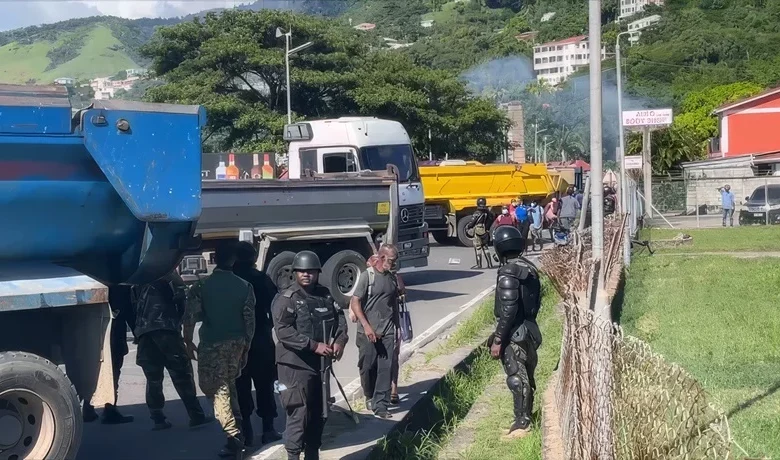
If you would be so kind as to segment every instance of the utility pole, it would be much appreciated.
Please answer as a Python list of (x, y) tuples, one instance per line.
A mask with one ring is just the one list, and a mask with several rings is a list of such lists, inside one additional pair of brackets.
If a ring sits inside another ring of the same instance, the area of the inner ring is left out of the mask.
[[(628, 214), (628, 182), (625, 167), (625, 142), (623, 121), (622, 92), (622, 77), (621, 58), (620, 39), (622, 35), (628, 35), (628, 32), (622, 32), (617, 35), (615, 47), (617, 82), (618, 104), (619, 140), (619, 148), (616, 156), (619, 162), (619, 168), (620, 200), (621, 210), (624, 214)], [(630, 224), (627, 218), (626, 223), (623, 251), (624, 267), (628, 267), (630, 264), (631, 239), (632, 239)]]
[[(538, 130), (538, 122), (534, 122), (534, 162), (537, 163), (539, 162), (538, 147), (538, 134), (547, 131), (547, 129)], [(545, 162), (546, 164), (546, 160), (545, 158)]]
[(291, 111), (291, 96), (290, 73), (290, 50), (291, 30), (284, 34), (285, 36), (285, 58), (286, 80), (286, 92), (287, 114), (288, 124), (292, 124)]
[[(601, 72), (601, 0), (589, 0), (589, 31), (588, 42), (589, 48), (590, 96), (590, 140), (591, 162), (591, 198), (592, 220), (592, 256), (595, 262), (601, 262), (603, 258), (604, 245), (603, 208), (603, 189), (602, 185), (603, 177), (602, 128), (602, 95)], [(608, 308), (600, 308), (607, 313), (606, 319), (610, 320)]]
[(650, 218), (653, 218), (652, 195), (652, 176), (651, 153), (651, 134), (650, 127), (646, 126), (643, 129), (643, 150), (642, 154), (643, 160), (643, 175), (645, 204), (645, 211)]

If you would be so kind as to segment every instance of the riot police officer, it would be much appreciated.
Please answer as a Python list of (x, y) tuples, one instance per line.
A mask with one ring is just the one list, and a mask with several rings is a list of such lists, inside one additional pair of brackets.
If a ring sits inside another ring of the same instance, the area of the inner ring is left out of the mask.
[(475, 251), (476, 264), (473, 268), (483, 268), (482, 263), (483, 254), (484, 255), (489, 268), (492, 268), (492, 264), (488, 246), (490, 235), (489, 233), (490, 227), (494, 220), (494, 217), (486, 204), (486, 199), (483, 197), (479, 197), (476, 202), (477, 208), (465, 228), (469, 232), (473, 232), (472, 240)]
[(323, 377), (322, 357), (339, 359), (348, 340), (346, 319), (343, 312), (335, 304), (327, 288), (316, 284), (322, 266), (317, 255), (310, 251), (300, 251), (294, 258), (291, 268), (294, 272), (295, 282), (276, 296), (272, 305), (272, 315), (277, 337), (276, 354), (280, 399), (287, 415), (284, 443), (289, 459), (298, 460), (304, 451), (306, 460), (318, 460), (324, 421), (323, 411), (327, 402), (323, 400), (323, 385), (329, 383)]
[(538, 273), (532, 264), (522, 256), (526, 241), (519, 229), (509, 226), (502, 226), (497, 229), (494, 236), (494, 247), (502, 265), (498, 270), (494, 311), (497, 321), (496, 329), (490, 340), (492, 358), (501, 359), (507, 378), (506, 382), (513, 396), (515, 418), (507, 433), (511, 436), (520, 437), (530, 433), (535, 386), (534, 374), (537, 363), (537, 350), (542, 342), (541, 332), (536, 322), (541, 300), (541, 286)]

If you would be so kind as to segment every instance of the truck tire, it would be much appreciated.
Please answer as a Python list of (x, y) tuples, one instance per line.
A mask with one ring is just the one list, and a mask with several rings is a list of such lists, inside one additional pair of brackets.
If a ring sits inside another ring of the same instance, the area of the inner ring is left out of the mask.
[(457, 222), (457, 240), (460, 245), (466, 247), (473, 247), (473, 242), (471, 236), (467, 235), (466, 227), (471, 220), (472, 216), (470, 215), (463, 215)]
[(454, 243), (454, 238), (447, 236), (448, 231), (444, 230), (439, 231), (434, 231), (430, 232), (433, 237), (435, 241), (441, 245), (450, 245)]
[(366, 269), (366, 259), (360, 254), (351, 250), (343, 250), (330, 257), (323, 266), (322, 273), (320, 274), (319, 283), (329, 289), (334, 299), (341, 307), (346, 308), (355, 290), (359, 277)]
[(0, 451), (5, 459), (20, 459), (74, 460), (81, 442), (83, 423), (78, 396), (75, 389), (67, 377), (56, 365), (45, 359), (34, 354), (18, 351), (0, 352)]
[(277, 287), (279, 291), (287, 288), (294, 280), (291, 265), (296, 253), (291, 251), (283, 251), (275, 256), (269, 263), (266, 269), (266, 273)]

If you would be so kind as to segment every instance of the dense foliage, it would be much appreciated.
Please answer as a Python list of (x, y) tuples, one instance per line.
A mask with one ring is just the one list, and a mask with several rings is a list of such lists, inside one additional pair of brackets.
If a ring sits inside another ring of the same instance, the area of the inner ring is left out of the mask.
[[(486, 160), (501, 150), (499, 113), (494, 110), (496, 103), (522, 100), (525, 112), (526, 151), (532, 157), (538, 132), (538, 150), (548, 144), (548, 160), (589, 158), (589, 121), (586, 68), (556, 90), (537, 83), (532, 64), (532, 45), (588, 33), (588, 3), (581, 0), (278, 0), (266, 0), (239, 7), (244, 10), (289, 7), (299, 13), (329, 16), (330, 20), (301, 16), (267, 11), (256, 16), (232, 16), (243, 22), (238, 27), (214, 16), (194, 23), (194, 15), (173, 28), (160, 30), (142, 56), (137, 50), (161, 27), (180, 20), (98, 18), (80, 19), (0, 34), (0, 45), (14, 41), (24, 44), (39, 40), (60, 41), (49, 57), (53, 66), (73, 55), (80, 46), (77, 38), (65, 39), (64, 35), (98, 21), (107, 24), (135, 61), (144, 64), (153, 59), (155, 70), (170, 83), (149, 93), (156, 100), (204, 101), (215, 115), (213, 136), (220, 144), (279, 145), (278, 134), (284, 121), (283, 40), (273, 37), (275, 25), (293, 25), (295, 44), (313, 39), (315, 47), (293, 58), (293, 110), (298, 118), (360, 113), (397, 118), (407, 125), (419, 151), (436, 155), (473, 155)], [(676, 115), (673, 127), (653, 134), (654, 168), (660, 173), (684, 161), (705, 157), (708, 138), (717, 135), (717, 122), (710, 112), (718, 105), (757, 93), (780, 82), (780, 0), (666, 0), (664, 7), (651, 6), (631, 20), (658, 13), (662, 21), (644, 31), (633, 47), (623, 36), (624, 109), (673, 107)], [(602, 0), (602, 40), (609, 57), (602, 63), (604, 98), (604, 151), (611, 159), (617, 145), (617, 103), (614, 51), (618, 32), (626, 31), (628, 21), (617, 22), (620, 0)], [(392, 52), (381, 50), (386, 38), (412, 45)], [(628, 136), (628, 153), (636, 153), (641, 143), (635, 135)], [(372, 31), (357, 31), (349, 27), (366, 21), (377, 25)], [(470, 98), (453, 76), (458, 76), (471, 92), (493, 102)], [(487, 132), (463, 132), (488, 120)], [(534, 31), (536, 36), (519, 36)]]
[[(332, 117), (357, 114), (369, 115), (399, 120), (407, 128), (418, 152), (472, 156), (485, 160), (493, 160), (504, 147), (505, 117), (493, 103), (470, 96), (463, 83), (449, 72), (433, 70), (416, 64), (404, 54), (388, 50), (372, 49), (369, 45), (378, 43), (365, 40), (361, 32), (332, 21), (305, 15), (274, 11), (251, 12), (231, 11), (159, 30), (152, 41), (142, 50), (153, 62), (152, 70), (167, 83), (149, 90), (146, 98), (152, 101), (203, 104), (209, 111), (209, 136), (215, 147), (254, 150), (283, 150), (281, 135), (286, 119), (286, 92), (283, 38), (276, 38), (276, 27), (293, 29), (293, 46), (311, 41), (312, 47), (291, 57), (291, 104), (295, 119)], [(429, 146), (428, 130), (440, 142)]]

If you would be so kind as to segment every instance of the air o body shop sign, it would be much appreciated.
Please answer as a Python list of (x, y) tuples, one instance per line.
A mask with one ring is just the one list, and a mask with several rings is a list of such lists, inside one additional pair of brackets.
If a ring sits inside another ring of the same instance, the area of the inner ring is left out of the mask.
[(622, 121), (624, 127), (664, 126), (672, 125), (673, 117), (672, 108), (666, 109), (653, 109), (630, 111), (622, 111)]

